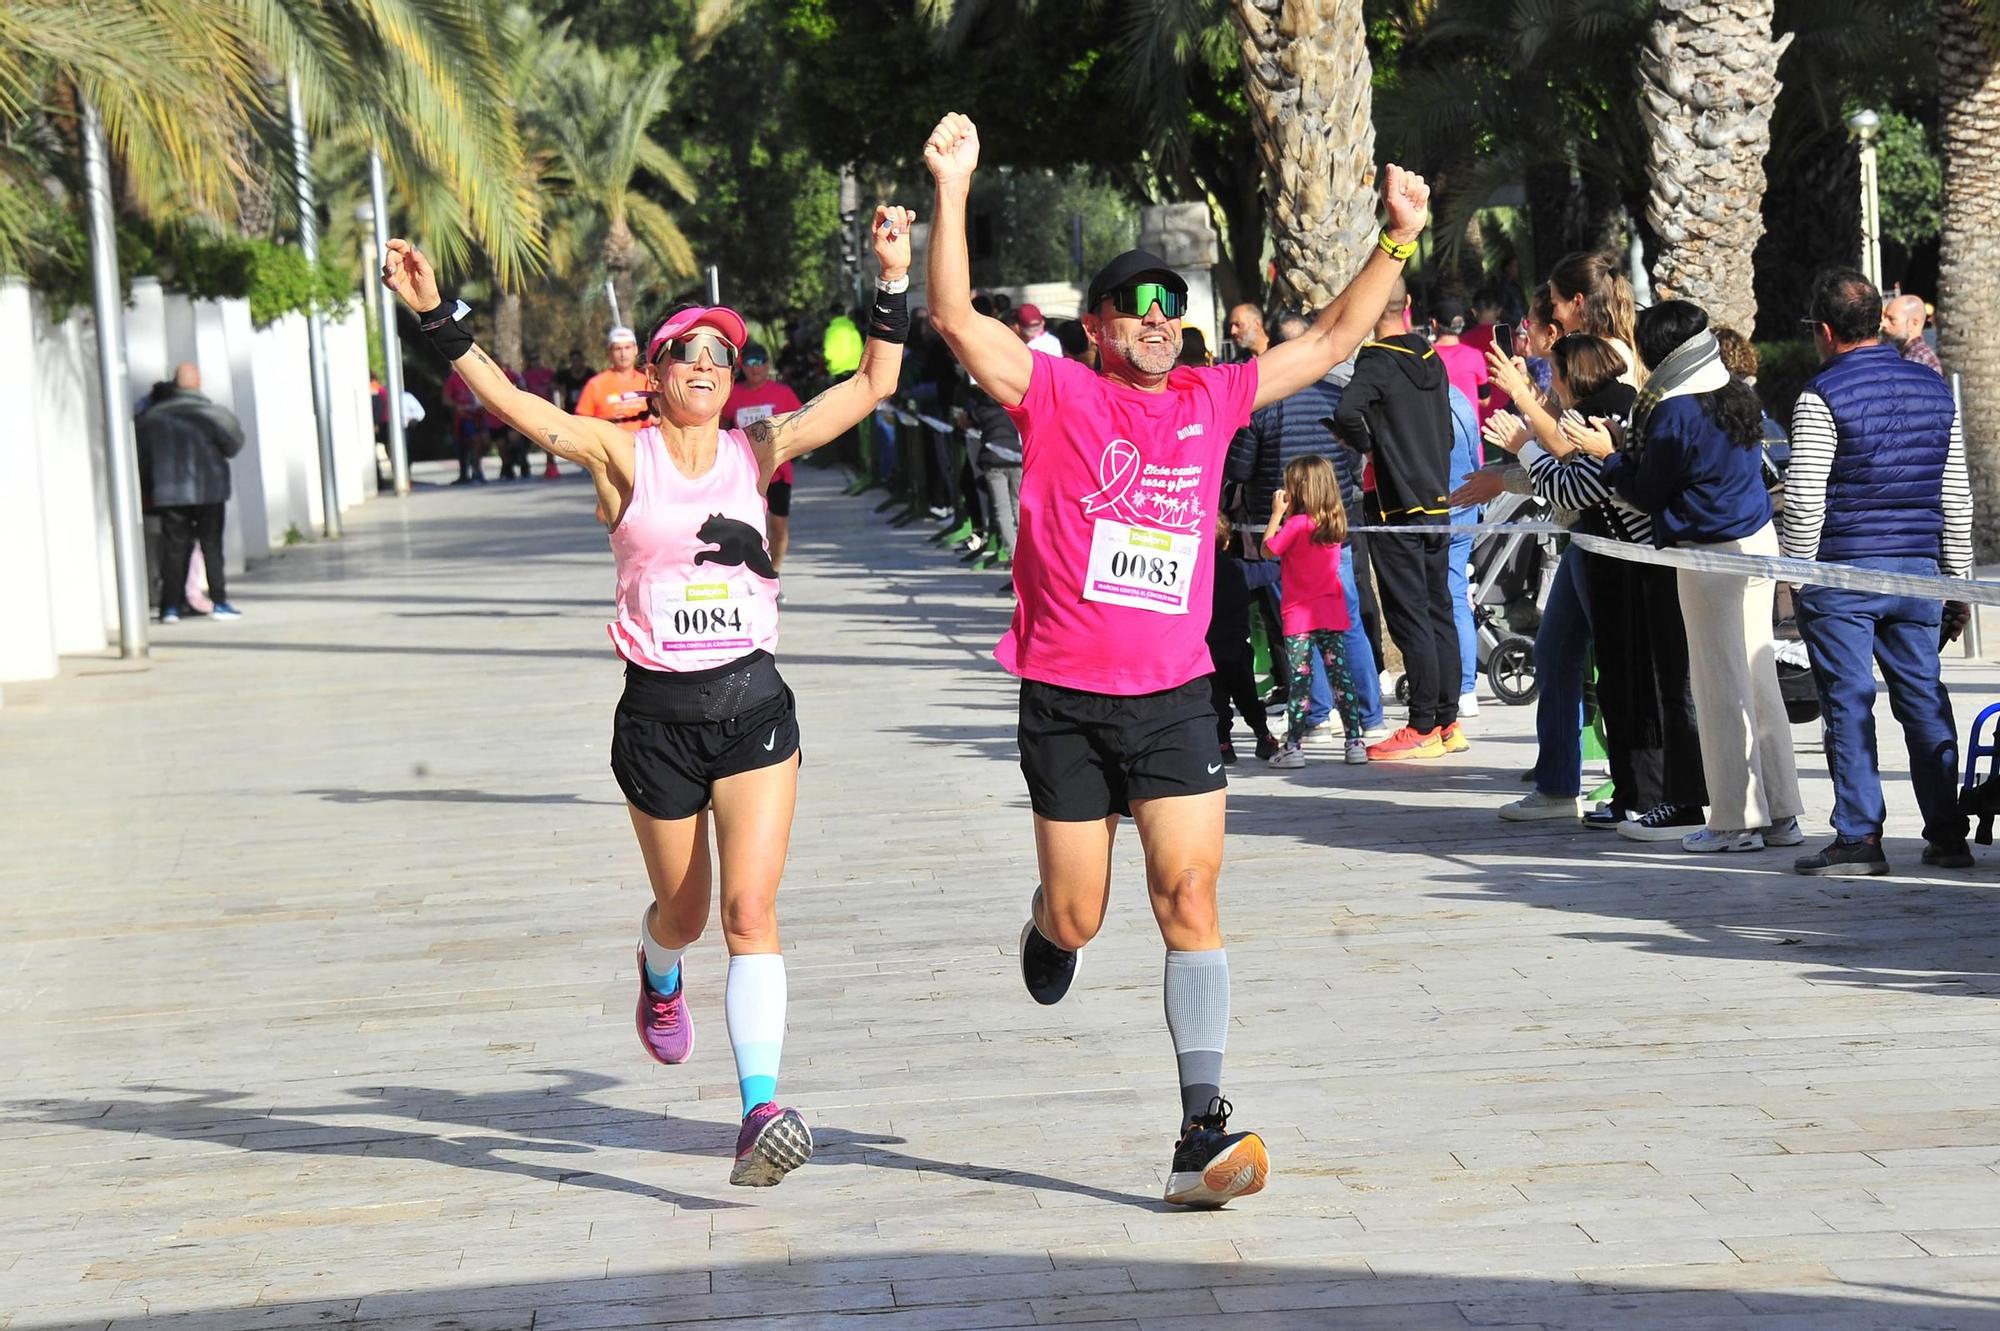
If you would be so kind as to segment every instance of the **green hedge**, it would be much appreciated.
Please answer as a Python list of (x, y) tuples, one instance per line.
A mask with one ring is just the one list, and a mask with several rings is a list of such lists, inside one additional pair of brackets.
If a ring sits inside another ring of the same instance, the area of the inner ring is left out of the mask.
[[(224, 235), (193, 226), (157, 227), (142, 221), (120, 220), (118, 234), (121, 290), (128, 295), (134, 277), (156, 275), (167, 289), (199, 299), (247, 299), (254, 324), (261, 328), (291, 313), (304, 313), (314, 308), (331, 317), (338, 317), (355, 294), (354, 276), (324, 252), (316, 270), (297, 247), (265, 239)], [(59, 319), (75, 306), (87, 306), (92, 299), (87, 236), (73, 215), (65, 214), (52, 225), (43, 257), (29, 268), (28, 279), (47, 299), (52, 317)]]

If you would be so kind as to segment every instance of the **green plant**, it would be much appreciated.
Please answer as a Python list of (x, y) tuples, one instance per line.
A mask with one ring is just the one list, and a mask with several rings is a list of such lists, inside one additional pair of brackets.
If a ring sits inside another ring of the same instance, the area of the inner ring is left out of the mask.
[(1876, 143), (1877, 171), (1883, 237), (1909, 250), (1933, 240), (1939, 235), (1943, 192), (1943, 165), (1923, 124), (1897, 111), (1882, 111)]
[(284, 534), (282, 540), (282, 545), (286, 547), (298, 546), (306, 543), (307, 538), (301, 531), (296, 524), (290, 524)]

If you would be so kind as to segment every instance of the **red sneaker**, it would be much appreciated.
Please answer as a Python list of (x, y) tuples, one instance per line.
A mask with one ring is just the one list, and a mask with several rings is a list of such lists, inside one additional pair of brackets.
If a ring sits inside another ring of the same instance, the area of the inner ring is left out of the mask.
[(1436, 728), (1421, 733), (1406, 725), (1367, 749), (1370, 761), (1393, 761), (1436, 758), (1444, 756), (1447, 750), (1442, 731)]

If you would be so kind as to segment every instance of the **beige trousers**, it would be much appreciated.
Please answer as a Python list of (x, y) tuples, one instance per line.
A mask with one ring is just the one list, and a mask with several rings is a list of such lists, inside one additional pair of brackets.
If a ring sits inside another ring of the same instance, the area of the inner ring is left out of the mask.
[[(1772, 629), (1775, 583), (1770, 579), (1701, 572), (1677, 569), (1678, 588), (1688, 642), (1693, 700), (1706, 780), (1711, 802), (1707, 825), (1716, 831), (1760, 828), (1802, 812), (1790, 728), (1777, 678)], [(1780, 552), (1774, 528), (1769, 524), (1748, 538), (1705, 545), (1681, 545), (1681, 549), (1774, 556)]]

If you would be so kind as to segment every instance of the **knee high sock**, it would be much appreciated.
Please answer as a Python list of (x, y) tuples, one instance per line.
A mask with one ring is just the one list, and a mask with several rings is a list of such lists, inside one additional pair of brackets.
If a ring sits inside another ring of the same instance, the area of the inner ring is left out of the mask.
[(744, 1114), (774, 1098), (785, 1028), (787, 985), (782, 954), (747, 954), (731, 956), (726, 979), (725, 1008), (728, 1030), (737, 1069)]
[(650, 906), (642, 916), (641, 939), (644, 953), (644, 967), (648, 984), (661, 996), (669, 996), (681, 985), (680, 962), (685, 948), (671, 948), (659, 942), (653, 937), (650, 926), (653, 912)]
[(1211, 1100), (1219, 1094), (1230, 1007), (1228, 966), (1225, 948), (1212, 950), (1167, 952), (1164, 981), (1165, 1016), (1176, 1053), (1183, 1108), (1183, 1131), (1196, 1116), (1207, 1112)]

